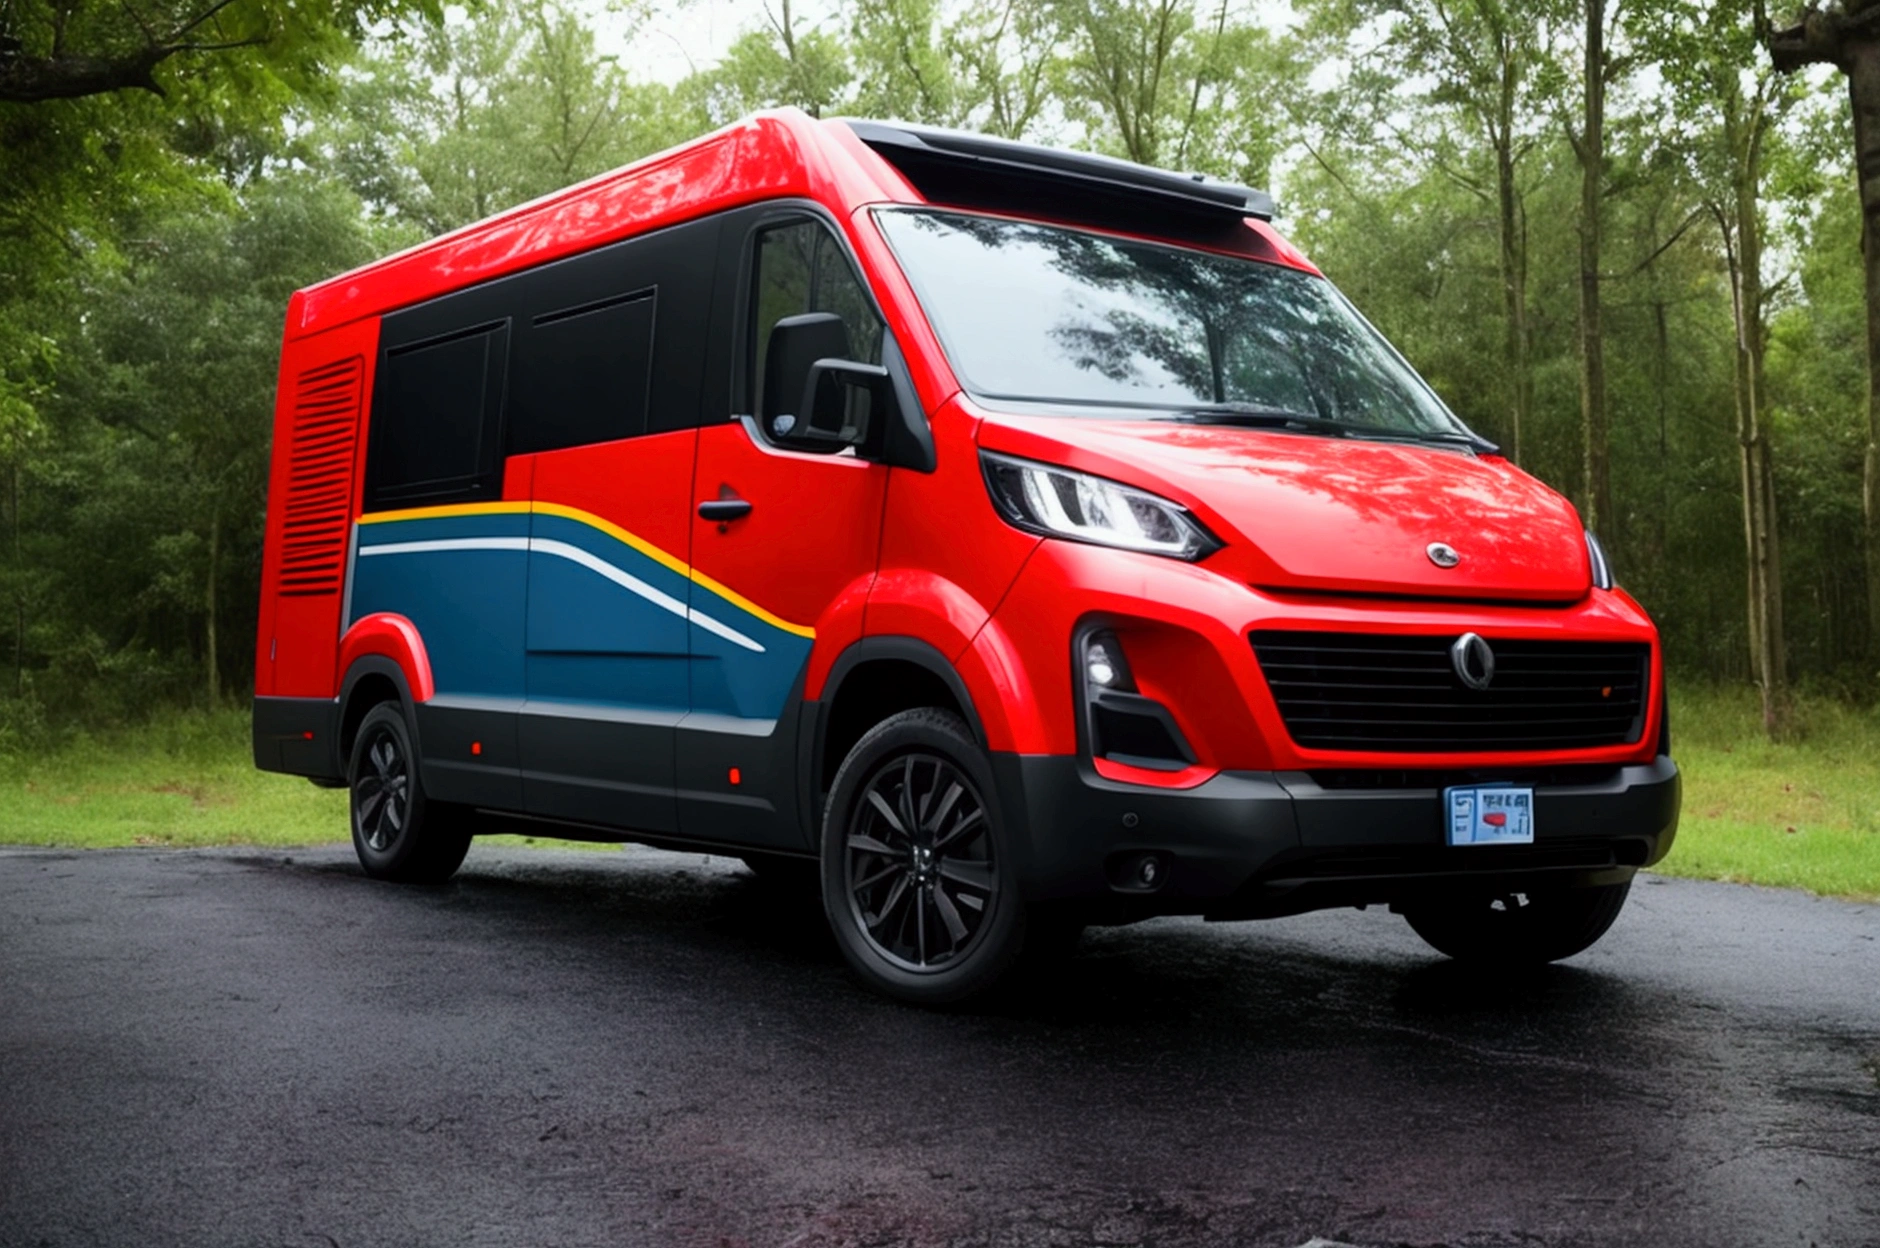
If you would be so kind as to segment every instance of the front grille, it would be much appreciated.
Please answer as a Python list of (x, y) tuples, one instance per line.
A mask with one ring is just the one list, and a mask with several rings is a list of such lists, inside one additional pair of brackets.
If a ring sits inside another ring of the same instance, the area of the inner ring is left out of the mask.
[(1620, 774), (1619, 766), (1604, 764), (1582, 764), (1535, 768), (1511, 768), (1501, 767), (1474, 769), (1380, 768), (1314, 770), (1306, 773), (1323, 790), (1385, 791), (1389, 790), (1432, 791), (1454, 786), (1501, 783), (1541, 787), (1592, 786), (1607, 784)]
[(1303, 748), (1404, 753), (1495, 752), (1591, 748), (1636, 742), (1642, 730), (1651, 648), (1642, 643), (1488, 640), (1495, 654), (1495, 671), (1488, 689), (1470, 690), (1455, 673), (1449, 652), (1455, 636), (1401, 636), (1268, 630), (1252, 633), (1251, 642), (1290, 736)]

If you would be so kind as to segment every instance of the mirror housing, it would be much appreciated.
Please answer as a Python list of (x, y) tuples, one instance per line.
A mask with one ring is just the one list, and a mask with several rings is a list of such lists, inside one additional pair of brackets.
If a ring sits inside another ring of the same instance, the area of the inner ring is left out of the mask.
[(794, 425), (808, 423), (808, 407), (797, 405), (803, 401), (812, 367), (819, 359), (847, 359), (850, 349), (847, 327), (839, 316), (824, 311), (780, 318), (772, 327), (767, 340), (758, 415), (767, 431), (783, 415), (795, 417)]
[(879, 463), (928, 473), (936, 464), (932, 435), (893, 336), (884, 336), (882, 366), (850, 360), (847, 327), (832, 313), (809, 313), (780, 319), (771, 329), (766, 352), (760, 426), (768, 440), (792, 450), (828, 454), (852, 447)]

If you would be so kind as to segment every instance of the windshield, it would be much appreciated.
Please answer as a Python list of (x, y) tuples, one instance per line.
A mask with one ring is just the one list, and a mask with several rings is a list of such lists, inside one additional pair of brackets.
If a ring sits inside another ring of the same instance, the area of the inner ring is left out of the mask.
[(950, 212), (883, 209), (876, 217), (929, 316), (964, 387), (977, 397), (1103, 408), (1134, 407), (1221, 417), (1301, 418), (1301, 427), (1349, 425), (1369, 432), (1446, 437), (1468, 436), (1465, 428), (1368, 323), (1322, 278), (1277, 265), (1019, 221)]

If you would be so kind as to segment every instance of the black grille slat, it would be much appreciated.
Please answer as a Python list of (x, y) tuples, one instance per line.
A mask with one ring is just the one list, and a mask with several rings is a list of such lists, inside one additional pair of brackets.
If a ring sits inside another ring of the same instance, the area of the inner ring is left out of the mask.
[(1636, 742), (1643, 725), (1651, 648), (1643, 643), (1511, 640), (1488, 639), (1496, 658), (1494, 679), (1487, 690), (1470, 690), (1455, 673), (1448, 652), (1456, 636), (1407, 637), (1261, 630), (1251, 635), (1252, 645), (1290, 736), (1302, 747), (1415, 754), (1597, 748)]

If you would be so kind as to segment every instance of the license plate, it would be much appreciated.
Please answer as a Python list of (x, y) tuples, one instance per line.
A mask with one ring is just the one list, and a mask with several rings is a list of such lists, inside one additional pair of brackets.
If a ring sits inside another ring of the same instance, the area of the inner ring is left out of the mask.
[(1533, 810), (1533, 789), (1508, 785), (1449, 787), (1444, 792), (1447, 840), (1451, 846), (1490, 844), (1531, 844), (1534, 839)]

